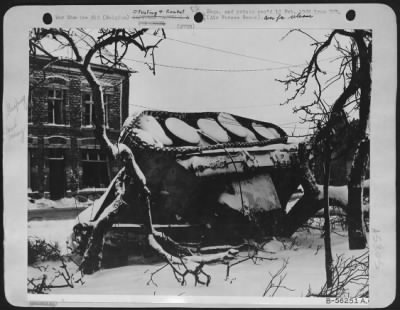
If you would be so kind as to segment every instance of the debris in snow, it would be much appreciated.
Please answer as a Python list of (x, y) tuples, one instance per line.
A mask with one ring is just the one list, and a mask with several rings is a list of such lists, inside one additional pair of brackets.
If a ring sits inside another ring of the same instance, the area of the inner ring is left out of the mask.
[(48, 209), (52, 208), (56, 209), (77, 208), (88, 207), (93, 205), (94, 204), (94, 200), (90, 199), (85, 199), (87, 200), (83, 202), (73, 197), (69, 198), (65, 197), (58, 200), (52, 200), (44, 198), (42, 198), (35, 200), (28, 200), (28, 209)]
[(271, 253), (275, 253), (281, 251), (283, 248), (282, 242), (279, 241), (274, 238), (270, 242), (266, 243), (263, 247), (263, 250), (268, 252)]
[[(185, 286), (185, 296), (255, 296), (263, 293), (269, 280), (268, 274), (269, 270), (273, 274), (282, 266), (282, 259), (290, 257), (290, 261), (285, 271), (287, 275), (282, 284), (296, 291), (290, 291), (280, 288), (274, 296), (283, 297), (299, 297), (302, 291), (306, 293), (310, 284), (313, 289), (321, 288), (325, 282), (324, 266), (323, 239), (319, 230), (311, 229), (310, 231), (300, 230), (295, 234), (298, 251), (281, 249), (282, 243), (278, 240), (274, 239), (264, 245), (264, 250), (258, 254), (267, 256), (271, 253), (261, 253), (267, 250), (276, 252), (273, 256), (279, 260), (258, 260), (256, 264), (251, 260), (235, 265), (230, 272), (230, 281), (226, 281), (226, 265), (208, 265), (206, 271), (213, 276), (213, 280), (209, 286), (197, 287), (193, 285)], [(72, 289), (68, 287), (52, 289), (51, 294), (107, 294), (110, 287), (122, 294), (153, 295), (155, 285), (146, 285), (151, 273), (166, 264), (162, 263), (154, 263), (148, 262), (143, 264), (132, 264), (115, 268), (105, 269), (94, 275), (86, 276), (84, 285), (77, 285)], [(32, 236), (40, 236), (49, 241), (58, 241), (61, 247), (67, 232), (71, 230), (74, 220), (59, 220), (57, 221), (37, 221), (29, 222), (28, 234)], [(182, 287), (171, 274), (167, 267), (156, 274), (154, 280), (157, 284), (157, 295), (177, 295), (182, 292)], [(344, 235), (332, 234), (332, 247), (334, 254), (343, 255), (347, 258), (352, 256), (357, 257), (364, 253), (364, 250), (348, 250), (348, 243), (347, 232), (338, 226), (337, 231)], [(28, 277), (36, 277), (38, 270), (28, 267)], [(350, 295), (357, 294), (357, 286), (352, 286), (349, 291)], [(248, 251), (241, 251), (238, 256), (248, 256)], [(280, 279), (278, 275), (274, 284)]]

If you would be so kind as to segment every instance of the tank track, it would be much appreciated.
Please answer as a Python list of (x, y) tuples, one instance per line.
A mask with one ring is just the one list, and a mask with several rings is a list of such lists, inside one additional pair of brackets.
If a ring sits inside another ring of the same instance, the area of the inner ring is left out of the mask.
[[(165, 146), (161, 147), (147, 143), (140, 139), (135, 133), (133, 129), (138, 127), (140, 117), (144, 115), (149, 115), (158, 118), (174, 117), (185, 121), (191, 118), (193, 119), (197, 119), (201, 117), (210, 117), (215, 118), (218, 112), (209, 112), (187, 113), (162, 111), (146, 110), (131, 116), (126, 120), (123, 126), (118, 142), (125, 144), (134, 151), (141, 151), (163, 153), (173, 156), (184, 155), (192, 153), (199, 153), (212, 150), (222, 150), (228, 148), (241, 148), (270, 145), (280, 143), (286, 143), (288, 138), (285, 132), (279, 127), (271, 123), (261, 122), (260, 123), (266, 124), (278, 130), (283, 136), (279, 138), (267, 140), (248, 142), (235, 142), (221, 143), (205, 146)], [(239, 117), (235, 115), (236, 118), (245, 119)]]

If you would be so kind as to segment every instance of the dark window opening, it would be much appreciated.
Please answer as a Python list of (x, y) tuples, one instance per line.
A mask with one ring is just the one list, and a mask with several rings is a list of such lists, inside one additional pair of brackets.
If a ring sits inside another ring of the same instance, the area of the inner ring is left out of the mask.
[(83, 172), (82, 179), (82, 183), (83, 187), (98, 187), (103, 188), (107, 186), (110, 180), (109, 176), (109, 172), (107, 159), (107, 155), (102, 151), (89, 149), (90, 150), (82, 150), (82, 168)]
[(109, 182), (107, 163), (105, 162), (85, 161), (87, 162), (82, 162), (83, 175), (82, 178), (83, 187), (90, 187), (103, 188), (107, 186)]
[(104, 94), (103, 97), (103, 99), (105, 107), (105, 122), (107, 128), (109, 125), (109, 107), (110, 99), (111, 95), (108, 94)]
[(53, 148), (55, 149), (48, 149), (48, 156), (49, 158), (60, 159), (64, 159), (64, 153), (63, 149)]

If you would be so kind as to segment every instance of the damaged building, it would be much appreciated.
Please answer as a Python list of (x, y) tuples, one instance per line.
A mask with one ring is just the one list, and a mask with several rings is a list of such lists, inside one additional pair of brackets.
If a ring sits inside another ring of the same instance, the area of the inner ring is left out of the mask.
[[(42, 194), (48, 192), (51, 199), (58, 199), (64, 196), (69, 191), (73, 192), (79, 189), (88, 188), (102, 188), (107, 187), (110, 181), (120, 169), (119, 162), (109, 160), (106, 153), (101, 150), (98, 142), (95, 138), (93, 123), (93, 105), (92, 94), (89, 85), (76, 64), (69, 60), (62, 60), (54, 61), (45, 56), (30, 56), (30, 79), (28, 121), (28, 185), (31, 191)], [(111, 69), (105, 66), (94, 64), (92, 69), (103, 87), (106, 117), (107, 134), (113, 142), (117, 141), (123, 121), (128, 115), (129, 85), (129, 71), (122, 69)]]

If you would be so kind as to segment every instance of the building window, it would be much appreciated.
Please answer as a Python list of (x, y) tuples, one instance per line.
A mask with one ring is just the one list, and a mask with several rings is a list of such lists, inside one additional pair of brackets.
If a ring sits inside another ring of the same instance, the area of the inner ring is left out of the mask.
[(103, 99), (105, 107), (105, 122), (107, 129), (109, 126), (109, 107), (110, 99), (111, 95), (109, 94), (103, 94)]
[(83, 114), (82, 125), (85, 126), (92, 126), (93, 114), (93, 103), (92, 94), (90, 93), (84, 93), (83, 96), (82, 100), (83, 104)]
[(55, 148), (51, 148), (47, 150), (48, 154), (48, 159), (52, 159), (59, 160), (64, 159), (64, 151), (63, 149)]
[(108, 165), (107, 156), (103, 151), (89, 149), (89, 150), (81, 150), (82, 162), (82, 187), (98, 187), (103, 188), (107, 186), (110, 180), (109, 177), (109, 172)]
[[(82, 97), (83, 109), (82, 125), (85, 126), (93, 126), (94, 103), (92, 93), (84, 93)], [(108, 127), (109, 119), (109, 107), (110, 95), (108, 94), (103, 94), (103, 99), (105, 107), (105, 123), (106, 127)]]
[(67, 97), (66, 90), (56, 87), (58, 86), (54, 86), (48, 89), (47, 104), (48, 102), (48, 123), (53, 124), (65, 124), (65, 110)]

